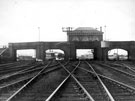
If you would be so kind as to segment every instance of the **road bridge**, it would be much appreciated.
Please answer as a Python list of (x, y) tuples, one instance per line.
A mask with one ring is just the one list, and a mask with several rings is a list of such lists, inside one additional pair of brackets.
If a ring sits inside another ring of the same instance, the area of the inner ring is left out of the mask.
[(59, 49), (63, 51), (64, 51), (66, 61), (68, 59), (72, 59), (75, 60), (76, 58), (76, 50), (79, 49), (94, 49), (94, 59), (97, 60), (106, 60), (108, 56), (108, 52), (109, 50), (118, 48), (126, 50), (128, 53), (128, 59), (133, 60), (135, 60), (135, 42), (133, 41), (108, 41), (104, 42), (98, 41), (80, 42), (70, 42), (64, 41), (66, 42), (30, 42), (14, 43), (9, 43), (9, 53), (10, 57), (12, 60), (16, 60), (16, 52), (17, 50), (26, 49), (35, 49), (36, 51), (36, 58), (39, 59), (45, 60), (45, 55), (46, 57), (45, 53), (46, 55), (45, 51), (49, 49)]

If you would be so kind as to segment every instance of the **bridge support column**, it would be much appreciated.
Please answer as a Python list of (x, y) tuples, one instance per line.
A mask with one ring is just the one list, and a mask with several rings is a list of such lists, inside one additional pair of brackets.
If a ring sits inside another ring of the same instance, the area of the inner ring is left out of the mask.
[(128, 53), (128, 59), (131, 60), (135, 60), (135, 48), (131, 48)]
[(69, 52), (65, 51), (64, 52), (65, 56), (64, 59), (67, 60), (69, 59)]
[(61, 48), (64, 52), (65, 56), (64, 59), (67, 60), (70, 58), (70, 48), (68, 47), (63, 47), (65, 48)]
[(9, 44), (9, 52), (11, 60), (12, 61), (16, 61), (16, 48), (15, 50), (12, 44)]
[(94, 51), (94, 60), (102, 60), (102, 49), (100, 48), (95, 48)]
[(74, 45), (72, 43), (70, 46), (70, 59), (75, 60), (76, 58), (76, 50)]
[(62, 49), (64, 51), (65, 55), (65, 60), (72, 59), (72, 60), (76, 59), (76, 50), (74, 44), (70, 43), (67, 44), (60, 47), (60, 49)]
[(39, 59), (43, 60), (44, 62), (45, 58), (45, 49), (43, 44), (41, 43), (40, 42), (36, 49), (36, 58)]
[(102, 60), (104, 61), (108, 60), (108, 52), (107, 48), (102, 48)]

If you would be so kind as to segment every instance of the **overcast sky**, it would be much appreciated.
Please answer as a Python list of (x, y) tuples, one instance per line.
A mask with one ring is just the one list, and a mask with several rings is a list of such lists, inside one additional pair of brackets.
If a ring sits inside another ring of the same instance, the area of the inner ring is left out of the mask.
[(109, 40), (115, 40), (124, 41), (122, 40), (128, 41), (135, 40), (135, 7), (135, 0), (0, 0), (0, 45), (2, 44), (6, 44), (10, 42), (25, 42), (38, 41), (39, 32), (38, 27), (40, 27), (40, 40), (43, 41), (66, 41), (67, 39), (66, 33), (62, 32), (62, 27), (75, 27), (73, 28), (82, 27), (94, 27), (94, 28), (102, 26), (104, 32), (105, 28), (105, 24), (106, 26), (106, 39)]

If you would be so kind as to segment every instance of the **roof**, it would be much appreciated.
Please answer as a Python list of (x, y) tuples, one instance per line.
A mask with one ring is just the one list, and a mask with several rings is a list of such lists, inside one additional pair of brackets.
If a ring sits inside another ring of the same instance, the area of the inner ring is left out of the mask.
[(94, 28), (90, 27), (79, 27), (75, 30), (96, 30)]
[(89, 33), (93, 34), (91, 33), (96, 34), (100, 34), (98, 33), (102, 34), (103, 32), (98, 30), (91, 27), (78, 27), (78, 28), (72, 31), (72, 33)]

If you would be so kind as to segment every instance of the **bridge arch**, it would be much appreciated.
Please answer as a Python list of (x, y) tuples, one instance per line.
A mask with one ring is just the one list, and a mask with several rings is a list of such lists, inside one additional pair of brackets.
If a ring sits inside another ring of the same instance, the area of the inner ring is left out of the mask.
[(50, 48), (52, 49), (46, 49), (45, 52), (45, 59), (48, 60), (52, 59), (59, 60), (64, 60), (65, 58), (65, 54), (64, 50), (60, 49), (56, 49)]
[(128, 60), (129, 58), (128, 59), (129, 55), (129, 51), (127, 49), (119, 48), (110, 48), (109, 50), (108, 48), (107, 55), (107, 59), (110, 60)]
[(86, 59), (90, 60), (94, 60), (94, 49), (76, 49), (76, 58), (82, 60), (88, 60)]
[(15, 54), (16, 58), (17, 61), (24, 60), (35, 60), (36, 58), (36, 50), (34, 49), (17, 49), (16, 52), (16, 56)]

